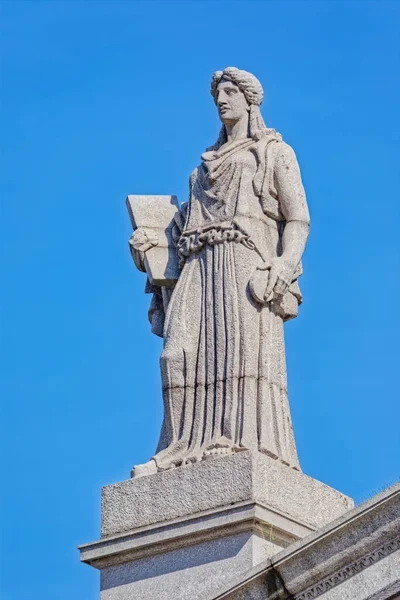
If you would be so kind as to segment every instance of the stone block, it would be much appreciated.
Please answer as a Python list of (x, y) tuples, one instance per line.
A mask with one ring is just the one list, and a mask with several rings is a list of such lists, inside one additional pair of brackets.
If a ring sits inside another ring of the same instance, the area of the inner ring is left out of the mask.
[(148, 525), (188, 516), (200, 512), (250, 501), (269, 508), (282, 518), (302, 525), (312, 531), (335, 519), (353, 506), (352, 500), (332, 488), (261, 453), (245, 451), (227, 456), (214, 457), (198, 463), (107, 486), (102, 489), (102, 537), (112, 535)]
[(257, 552), (260, 539), (247, 531), (230, 536), (203, 542), (133, 561), (104, 568), (101, 572), (101, 600), (171, 600), (193, 600), (215, 592), (238, 573), (243, 573), (255, 564), (254, 556)]
[(226, 456), (213, 456), (201, 462), (103, 487), (102, 497), (102, 536), (100, 540), (81, 547), (81, 560), (101, 570), (101, 600), (148, 600), (152, 598), (182, 600), (202, 599), (214, 593), (234, 577), (246, 572), (345, 512), (353, 505), (351, 500), (335, 490), (259, 452), (244, 451)]

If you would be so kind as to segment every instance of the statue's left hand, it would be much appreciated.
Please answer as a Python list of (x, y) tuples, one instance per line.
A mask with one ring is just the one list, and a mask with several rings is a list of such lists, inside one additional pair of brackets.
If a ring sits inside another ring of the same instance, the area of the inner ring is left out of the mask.
[(278, 300), (283, 297), (291, 283), (293, 282), (296, 269), (296, 265), (289, 260), (282, 257), (276, 257), (267, 262), (260, 267), (258, 267), (256, 272), (252, 277), (249, 284), (251, 293), (256, 301), (264, 304), (271, 301), (275, 296)]

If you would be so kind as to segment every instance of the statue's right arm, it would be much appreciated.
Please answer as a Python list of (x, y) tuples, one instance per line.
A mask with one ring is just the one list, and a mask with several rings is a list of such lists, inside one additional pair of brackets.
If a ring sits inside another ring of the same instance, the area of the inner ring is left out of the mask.
[[(129, 240), (129, 246), (132, 257), (136, 266), (140, 271), (145, 272), (144, 258), (145, 252), (158, 244), (158, 235), (154, 230), (142, 227), (135, 230)], [(172, 237), (176, 245), (185, 225), (188, 208), (188, 202), (184, 202), (174, 217), (175, 222), (172, 231)]]
[(154, 230), (143, 228), (138, 228), (133, 233), (129, 240), (129, 244), (131, 255), (137, 268), (141, 271), (145, 272), (144, 259), (145, 252), (158, 244), (158, 238), (157, 234)]

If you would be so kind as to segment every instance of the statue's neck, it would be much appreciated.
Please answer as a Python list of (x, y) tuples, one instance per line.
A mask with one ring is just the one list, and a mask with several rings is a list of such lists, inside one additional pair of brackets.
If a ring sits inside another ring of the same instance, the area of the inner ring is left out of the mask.
[(248, 137), (248, 114), (247, 114), (237, 121), (233, 123), (226, 123), (225, 126), (227, 140), (227, 144), (229, 144), (239, 140), (244, 139)]

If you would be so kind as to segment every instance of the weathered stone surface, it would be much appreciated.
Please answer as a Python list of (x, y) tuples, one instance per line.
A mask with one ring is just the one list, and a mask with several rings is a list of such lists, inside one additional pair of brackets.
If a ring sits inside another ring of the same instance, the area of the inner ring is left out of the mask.
[(176, 252), (176, 247), (173, 237), (174, 219), (179, 210), (177, 196), (160, 196), (128, 195), (126, 202), (133, 229), (138, 231), (136, 242), (132, 242), (133, 250), (142, 251), (144, 264), (151, 285), (158, 286), (174, 286), (180, 274), (179, 264)]
[(242, 533), (236, 535), (213, 540), (132, 562), (104, 568), (101, 573), (101, 600), (193, 600), (197, 598), (203, 600), (205, 594), (211, 593), (238, 573), (242, 573), (255, 564), (254, 559), (258, 538), (247, 533)]
[[(275, 600), (274, 594), (303, 592), (310, 582), (331, 575), (332, 560), (323, 558), (341, 545), (335, 529), (330, 549), (310, 538), (310, 553), (297, 541), (346, 512), (352, 505), (351, 499), (300, 472), (288, 401), (283, 323), (296, 315), (302, 299), (297, 280), (302, 272), (301, 260), (309, 232), (309, 215), (296, 155), (275, 130), (266, 127), (259, 108), (264, 94), (260, 83), (252, 74), (230, 67), (214, 74), (211, 89), (223, 125), (216, 143), (202, 155), (202, 161), (190, 178), (189, 201), (178, 209), (175, 197), (128, 196), (128, 203), (134, 231), (129, 243), (136, 266), (149, 275), (145, 291), (154, 295), (148, 312), (153, 332), (164, 338), (161, 366), (164, 418), (159, 443), (153, 459), (133, 469), (133, 479), (103, 488), (102, 509), (102, 539), (81, 548), (81, 559), (101, 570), (101, 600), (191, 600), (237, 593), (250, 600), (260, 592)], [(301, 557), (293, 566), (290, 552), (282, 562), (269, 562), (248, 577), (245, 572), (288, 546)], [(239, 582), (221, 592), (217, 589), (239, 574)], [(337, 567), (348, 550), (338, 551)], [(350, 540), (359, 550), (353, 533)]]
[(239, 575), (217, 593), (202, 597), (202, 600), (242, 600), (250, 598), (257, 600), (311, 600), (319, 598), (326, 600), (395, 600), (400, 592), (400, 484), (396, 484), (314, 533), (295, 543), (252, 569), (243, 576)]
[(261, 554), (253, 557), (255, 564), (285, 547), (295, 539), (308, 534), (310, 529), (289, 519), (280, 518), (276, 527), (276, 513), (253, 502), (249, 501), (201, 512), (185, 517), (162, 522), (158, 524), (140, 527), (125, 533), (108, 536), (90, 544), (81, 546), (81, 559), (100, 569), (117, 564), (165, 553), (184, 547), (236, 535), (245, 532), (260, 538)]
[[(259, 108), (263, 98), (263, 87), (253, 74), (233, 68), (214, 73), (211, 90), (223, 126), (216, 143), (202, 155), (202, 161), (190, 177), (189, 200), (174, 218), (177, 250), (182, 269), (171, 295), (152, 288), (155, 298), (150, 314), (153, 332), (164, 337), (161, 368), (164, 409), (164, 421), (157, 450), (149, 462), (134, 469), (133, 476), (138, 477), (197, 461), (214, 454), (228, 455), (243, 450), (260, 451), (294, 468), (300, 469), (292, 429), (287, 390), (283, 322), (296, 316), (301, 298), (298, 279), (302, 272), (301, 260), (309, 232), (309, 213), (295, 153), (275, 130), (266, 127)], [(160, 224), (148, 204), (148, 218), (145, 210), (142, 227), (137, 228), (130, 241), (133, 257), (139, 268), (144, 264), (149, 274), (150, 257), (162, 251), (160, 244), (156, 246)], [(165, 281), (153, 279), (151, 283), (165, 287)], [(149, 224), (154, 221), (154, 232)], [(139, 226), (135, 215), (134, 225)]]
[(280, 514), (313, 530), (329, 522), (353, 506), (352, 500), (324, 484), (259, 453), (245, 451), (231, 455), (214, 457), (198, 463), (140, 478), (136, 478), (104, 487), (102, 495), (102, 536), (105, 536), (164, 521), (194, 514), (203, 511), (250, 500), (275, 510)]
[(133, 479), (103, 488), (102, 517), (102, 538), (97, 542), (81, 547), (81, 559), (101, 570), (101, 600), (123, 600), (133, 597), (137, 600), (163, 599), (188, 600), (216, 592), (223, 583), (263, 561), (348, 509), (352, 503), (350, 499), (329, 487), (262, 454), (245, 451), (226, 456), (216, 456), (198, 463), (144, 477)]
[(322, 528), (287, 546), (287, 541), (278, 536), (272, 541), (265, 514), (249, 504), (243, 503), (235, 507), (227, 507), (157, 526), (139, 528), (137, 532), (108, 537), (81, 548), (82, 560), (101, 569), (101, 600), (144, 600), (173, 598), (177, 600), (311, 600), (394, 600), (400, 591), (400, 485), (398, 484), (345, 514)]

